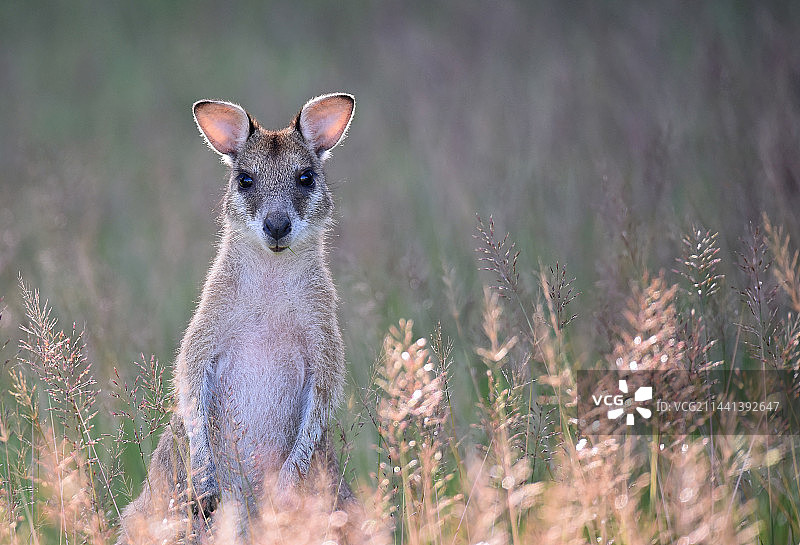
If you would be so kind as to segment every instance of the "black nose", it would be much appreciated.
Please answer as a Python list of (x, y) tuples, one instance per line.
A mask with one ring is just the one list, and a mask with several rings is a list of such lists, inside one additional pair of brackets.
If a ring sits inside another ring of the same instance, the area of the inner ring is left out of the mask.
[(264, 231), (268, 234), (276, 241), (277, 241), (286, 235), (291, 231), (291, 222), (287, 214), (283, 212), (268, 213), (264, 221)]

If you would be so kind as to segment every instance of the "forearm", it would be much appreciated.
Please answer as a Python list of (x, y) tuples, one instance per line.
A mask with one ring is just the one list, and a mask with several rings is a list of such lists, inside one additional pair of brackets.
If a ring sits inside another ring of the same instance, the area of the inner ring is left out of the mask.
[(178, 357), (176, 373), (176, 386), (178, 397), (178, 408), (185, 427), (189, 443), (190, 473), (190, 480), (197, 496), (212, 494), (216, 491), (215, 471), (209, 435), (209, 408), (213, 402), (212, 378), (214, 370), (214, 358), (205, 339), (196, 334), (199, 328), (190, 326)]

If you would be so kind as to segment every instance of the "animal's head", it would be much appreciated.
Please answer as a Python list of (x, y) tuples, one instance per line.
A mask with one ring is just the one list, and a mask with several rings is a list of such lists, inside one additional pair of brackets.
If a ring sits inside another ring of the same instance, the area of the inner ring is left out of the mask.
[(354, 112), (355, 105), (354, 96), (339, 93), (325, 95), (309, 100), (287, 128), (277, 131), (266, 130), (240, 106), (229, 102), (202, 100), (193, 105), (195, 121), (210, 147), (217, 152), (231, 168), (224, 203), (225, 219), (238, 235), (257, 241), (277, 254), (288, 248), (302, 248), (305, 244), (317, 241), (330, 222), (333, 200), (325, 179), (323, 164), (332, 149), (344, 139)]

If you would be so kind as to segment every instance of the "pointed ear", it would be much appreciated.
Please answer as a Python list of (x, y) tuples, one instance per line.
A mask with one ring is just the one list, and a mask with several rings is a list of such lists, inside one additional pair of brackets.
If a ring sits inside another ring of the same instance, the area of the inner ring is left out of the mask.
[(322, 160), (326, 159), (329, 154), (328, 152), (344, 139), (354, 113), (355, 101), (353, 96), (345, 93), (337, 93), (320, 96), (308, 101), (300, 112), (296, 120), (296, 127)]
[(195, 103), (193, 109), (195, 121), (210, 147), (224, 156), (233, 157), (240, 151), (252, 131), (253, 125), (249, 116), (245, 110), (236, 104), (220, 101), (201, 100)]

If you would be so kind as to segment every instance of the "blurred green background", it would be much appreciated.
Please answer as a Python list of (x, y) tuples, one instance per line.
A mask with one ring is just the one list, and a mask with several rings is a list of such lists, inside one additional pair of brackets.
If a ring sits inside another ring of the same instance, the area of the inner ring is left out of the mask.
[[(4, 1), (0, 6), (0, 290), (7, 309), (0, 324), (0, 339), (16, 340), (23, 317), (17, 285), (19, 275), (49, 299), (65, 327), (74, 321), (84, 328), (99, 385), (106, 389), (114, 366), (129, 377), (141, 352), (171, 362), (213, 253), (225, 169), (199, 136), (191, 116), (190, 105), (199, 98), (223, 98), (242, 104), (268, 128), (283, 127), (310, 96), (342, 90), (355, 94), (358, 109), (347, 140), (327, 165), (338, 203), (331, 261), (342, 299), (341, 317), (348, 350), (350, 392), (366, 384), (387, 327), (403, 317), (415, 319), (418, 335), (428, 335), (438, 321), (466, 358), (455, 368), (457, 392), (470, 392), (467, 356), (480, 333), (481, 280), (474, 252), (475, 213), (494, 216), (500, 232), (510, 231), (521, 253), (519, 267), (530, 290), (536, 289), (532, 273), (542, 264), (566, 263), (580, 293), (573, 345), (584, 361), (600, 358), (630, 281), (646, 269), (671, 272), (682, 235), (694, 221), (720, 234), (724, 254), (733, 256), (750, 221), (760, 222), (762, 210), (800, 241), (800, 2), (360, 2), (49, 2)], [(354, 467), (368, 469), (369, 449), (359, 450)], [(735, 277), (735, 262), (721, 265)]]

